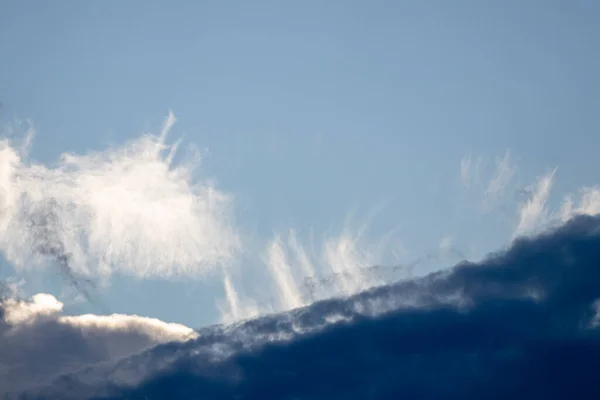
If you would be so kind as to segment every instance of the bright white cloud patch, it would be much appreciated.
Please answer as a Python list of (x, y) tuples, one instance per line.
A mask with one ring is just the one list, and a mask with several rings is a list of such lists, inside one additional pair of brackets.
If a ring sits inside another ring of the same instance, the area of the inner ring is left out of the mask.
[(216, 189), (210, 181), (198, 181), (192, 173), (199, 160), (176, 164), (173, 159), (179, 144), (166, 145), (167, 134), (176, 119), (170, 113), (159, 135), (146, 134), (120, 147), (83, 155), (63, 154), (56, 166), (50, 167), (30, 162), (25, 154), (14, 147), (8, 139), (0, 140), (0, 247), (9, 261), (18, 267), (42, 266), (49, 261), (57, 262), (78, 274), (107, 276), (116, 271), (142, 277), (153, 276), (166, 277), (181, 274), (198, 276), (214, 267), (231, 261), (238, 246), (238, 239), (230, 224), (230, 196)]
[(61, 315), (64, 304), (50, 294), (40, 293), (35, 295), (28, 301), (23, 301), (10, 298), (5, 300), (1, 304), (4, 314), (4, 322), (14, 329), (21, 329), (23, 325), (33, 324), (40, 319), (51, 317), (57, 322), (81, 329), (83, 331), (123, 331), (136, 330), (144, 333), (151, 339), (157, 342), (186, 339), (196, 337), (196, 333), (192, 329), (182, 325), (173, 323), (166, 323), (160, 320), (132, 315), (115, 314), (109, 315), (99, 315), (89, 314), (74, 316), (67, 316)]
[(62, 311), (63, 304), (57, 300), (54, 296), (47, 294), (41, 293), (33, 296), (30, 302), (25, 302), (15, 299), (10, 298), (5, 300), (2, 305), (4, 312), (4, 321), (11, 325), (15, 325), (32, 322), (39, 317), (54, 315)]

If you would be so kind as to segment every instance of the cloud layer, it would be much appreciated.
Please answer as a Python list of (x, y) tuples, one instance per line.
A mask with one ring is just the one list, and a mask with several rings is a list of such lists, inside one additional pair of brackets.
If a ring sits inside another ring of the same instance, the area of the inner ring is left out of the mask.
[(476, 398), (491, 399), (519, 398), (536, 399), (598, 399), (600, 395), (596, 372), (600, 366), (600, 330), (597, 326), (597, 304), (600, 292), (600, 218), (591, 216), (578, 216), (557, 229), (538, 236), (517, 239), (508, 250), (490, 256), (480, 263), (462, 263), (451, 269), (416, 279), (373, 289), (347, 299), (327, 300), (284, 314), (263, 317), (233, 326), (208, 328), (199, 332), (199, 338), (182, 344), (164, 344), (111, 366), (97, 366), (56, 380), (31, 393), (32, 398), (78, 398), (129, 399), (239, 398), (244, 399), (336, 398), (355, 399), (437, 398), (452, 399)]

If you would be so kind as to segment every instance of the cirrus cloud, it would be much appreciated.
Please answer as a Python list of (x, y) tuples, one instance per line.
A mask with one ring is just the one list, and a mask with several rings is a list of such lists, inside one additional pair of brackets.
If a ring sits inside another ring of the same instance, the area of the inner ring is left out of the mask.
[(142, 277), (183, 275), (200, 276), (217, 266), (230, 263), (240, 246), (239, 239), (231, 222), (231, 195), (217, 189), (211, 179), (199, 179), (194, 173), (200, 160), (196, 158), (178, 164), (174, 159), (180, 143), (166, 144), (167, 135), (175, 121), (173, 114), (169, 114), (159, 135), (146, 134), (119, 147), (83, 155), (63, 154), (56, 165), (51, 167), (32, 162), (24, 151), (14, 147), (8, 139), (0, 140), (0, 249), (11, 263), (19, 269), (55, 263), (75, 282), (80, 275), (106, 277), (116, 272)]

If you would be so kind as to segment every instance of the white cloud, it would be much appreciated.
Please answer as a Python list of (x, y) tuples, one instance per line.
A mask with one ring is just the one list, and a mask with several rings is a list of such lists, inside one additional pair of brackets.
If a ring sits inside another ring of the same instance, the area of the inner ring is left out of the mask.
[(573, 195), (566, 196), (562, 204), (559, 216), (562, 221), (566, 221), (576, 215), (595, 215), (600, 214), (600, 187), (584, 187), (579, 192), (579, 201), (577, 205), (574, 204)]
[[(226, 298), (221, 307), (225, 320), (244, 319), (260, 313), (284, 311), (305, 306), (313, 302), (327, 298), (347, 296), (386, 282), (381, 273), (394, 273), (395, 266), (384, 267), (383, 262), (391, 260), (396, 264), (405, 251), (398, 239), (395, 230), (380, 236), (367, 235), (368, 226), (377, 213), (376, 208), (357, 229), (352, 227), (352, 214), (347, 219), (346, 225), (340, 233), (323, 235), (320, 246), (309, 246), (301, 240), (295, 230), (291, 229), (285, 234), (278, 233), (267, 243), (262, 259), (268, 281), (260, 288), (272, 287), (272, 296), (265, 305), (258, 300), (246, 299), (239, 301), (242, 297), (235, 288), (235, 279), (227, 274), (224, 279), (225, 294)], [(253, 305), (244, 310), (239, 304), (248, 304)], [(243, 273), (235, 278), (243, 280)]]
[(5, 300), (2, 305), (4, 310), (4, 321), (10, 325), (14, 325), (34, 322), (38, 317), (54, 315), (62, 310), (63, 304), (57, 300), (54, 296), (47, 294), (41, 293), (33, 296), (30, 302), (25, 302), (10, 298)]
[(579, 190), (577, 196), (573, 194), (567, 194), (564, 198), (558, 210), (551, 210), (548, 205), (548, 200), (552, 187), (557, 169), (556, 168), (547, 174), (539, 178), (535, 184), (528, 188), (529, 196), (528, 200), (522, 204), (518, 211), (519, 215), (519, 222), (514, 235), (535, 234), (545, 229), (556, 226), (572, 218), (577, 215), (596, 215), (600, 214), (600, 188), (596, 187), (584, 187)]
[[(513, 236), (536, 234), (545, 229), (553, 227), (577, 215), (585, 214), (590, 215), (600, 214), (600, 187), (582, 187), (576, 195), (570, 194), (565, 196), (559, 210), (552, 210), (548, 203), (557, 170), (557, 167), (537, 179), (532, 185), (520, 190), (515, 185), (518, 167), (512, 160), (511, 153), (507, 150), (503, 157), (497, 157), (487, 179), (484, 172), (487, 162), (482, 156), (475, 159), (470, 155), (463, 158), (460, 163), (460, 173), (462, 186), (467, 189), (482, 189), (482, 195), (479, 201), (484, 212), (499, 211), (505, 213), (509, 210), (511, 222), (514, 218), (513, 209), (517, 209), (517, 225), (513, 232)], [(517, 197), (524, 197), (524, 201), (520, 202), (515, 201)]]
[(262, 312), (257, 305), (255, 300), (244, 297), (240, 294), (234, 285), (234, 283), (229, 271), (224, 270), (223, 283), (225, 298), (217, 302), (217, 306), (221, 314), (221, 323), (230, 324), (241, 320), (257, 316)]
[(63, 373), (76, 370), (87, 365), (107, 361), (115, 361), (160, 343), (172, 341), (183, 341), (198, 337), (197, 333), (191, 329), (179, 324), (167, 323), (156, 319), (137, 316), (116, 314), (104, 316), (90, 314), (75, 316), (62, 315), (63, 304), (52, 295), (40, 293), (25, 301), (6, 299), (0, 303), (0, 372), (0, 388), (6, 392), (21, 390), (46, 379), (54, 378)]
[(297, 277), (295, 280), (292, 270), (284, 245), (280, 237), (277, 236), (270, 241), (267, 250), (267, 265), (275, 284), (277, 293), (276, 297), (279, 303), (277, 307), (282, 310), (287, 310), (303, 306), (304, 304), (300, 290), (297, 284)]
[(179, 143), (166, 145), (167, 135), (176, 119), (170, 113), (159, 135), (146, 134), (120, 147), (83, 155), (63, 154), (56, 166), (51, 167), (31, 162), (6, 139), (0, 141), (0, 249), (17, 268), (47, 265), (49, 260), (71, 270), (74, 274), (104, 276), (119, 272), (141, 277), (183, 275), (199, 276), (217, 266), (229, 263), (235, 256), (240, 243), (231, 223), (231, 196), (217, 189), (210, 180), (199, 180), (192, 174), (199, 163), (199, 158), (185, 163), (174, 163), (174, 157)]
[(552, 219), (547, 207), (547, 203), (553, 183), (556, 171), (556, 168), (539, 178), (535, 184), (527, 189), (530, 193), (530, 197), (520, 208), (518, 212), (519, 216), (519, 222), (516, 230), (515, 235), (533, 234), (544, 228)]

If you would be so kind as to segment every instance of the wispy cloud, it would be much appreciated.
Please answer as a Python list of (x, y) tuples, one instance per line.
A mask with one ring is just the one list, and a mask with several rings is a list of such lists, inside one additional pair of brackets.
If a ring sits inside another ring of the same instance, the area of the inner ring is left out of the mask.
[[(247, 270), (235, 271), (236, 275), (228, 276), (224, 279), (225, 299), (220, 306), (226, 321), (231, 319), (231, 315), (237, 315), (239, 319), (245, 319), (260, 313), (290, 310), (308, 305), (316, 301), (334, 297), (347, 296), (386, 282), (381, 273), (387, 272), (392, 274), (397, 270), (402, 273), (401, 269), (395, 267), (406, 252), (397, 234), (397, 229), (393, 229), (382, 235), (368, 234), (369, 226), (382, 208), (375, 208), (360, 223), (354, 223), (354, 213), (349, 214), (341, 231), (322, 234), (318, 243), (304, 241), (294, 229), (290, 229), (286, 232), (277, 232), (267, 243), (261, 259), (267, 281), (261, 286), (263, 299), (254, 299), (245, 297), (238, 292), (236, 281), (243, 280)], [(241, 297), (242, 303), (254, 305), (243, 310), (239, 306)], [(384, 264), (386, 260), (393, 263), (387, 266), (388, 272)], [(265, 293), (266, 288), (270, 288), (270, 295)]]
[(50, 294), (39, 293), (26, 301), (5, 297), (0, 303), (0, 393), (4, 395), (12, 391), (22, 390), (40, 382), (100, 362), (111, 362), (136, 353), (159, 343), (192, 339), (198, 336), (196, 332), (189, 328), (179, 324), (168, 323), (155, 319), (129, 315), (114, 314), (109, 316), (88, 315), (68, 316), (62, 314), (63, 304)]
[(119, 147), (82, 155), (63, 154), (56, 166), (50, 167), (32, 162), (7, 139), (0, 141), (0, 250), (17, 267), (27, 268), (58, 263), (69, 276), (81, 275), (106, 277), (116, 272), (142, 277), (183, 275), (200, 276), (215, 267), (232, 261), (239, 246), (239, 239), (231, 222), (232, 196), (217, 189), (211, 180), (203, 180), (193, 174), (200, 162), (198, 158), (177, 164), (173, 158), (180, 142), (170, 145), (165, 142), (176, 118), (170, 113), (158, 135), (146, 134)]
[(576, 194), (567, 194), (558, 209), (553, 209), (549, 203), (550, 196), (557, 171), (556, 167), (537, 178), (534, 183), (521, 189), (517, 182), (517, 175), (518, 167), (512, 158), (511, 153), (507, 150), (502, 157), (496, 157), (492, 169), (488, 168), (488, 163), (486, 159), (480, 156), (475, 159), (471, 156), (464, 157), (460, 164), (460, 174), (462, 186), (481, 196), (477, 199), (482, 210), (487, 213), (494, 211), (501, 211), (508, 221), (516, 226), (513, 230), (512, 239), (518, 236), (536, 234), (544, 230), (558, 225), (577, 215), (595, 215), (600, 213), (600, 188), (594, 186), (581, 188)]
[(461, 183), (465, 188), (469, 188), (480, 183), (482, 168), (484, 168), (486, 163), (485, 159), (482, 157), (478, 157), (474, 159), (471, 155), (469, 155), (462, 158), (460, 164), (460, 177)]
[(557, 169), (556, 168), (539, 178), (535, 184), (528, 189), (530, 196), (528, 200), (522, 205), (518, 211), (519, 217), (519, 222), (514, 235), (523, 235), (537, 232), (543, 227), (547, 226), (551, 219), (551, 216), (547, 207), (548, 200)]
[(577, 204), (575, 204), (574, 195), (567, 195), (563, 201), (559, 216), (562, 221), (565, 221), (577, 215), (595, 215), (600, 214), (600, 187), (584, 187), (579, 192), (579, 200)]
[(463, 158), (460, 163), (460, 178), (463, 188), (473, 190), (480, 192), (479, 206), (478, 207), (482, 212), (487, 213), (500, 206), (505, 202), (508, 193), (513, 189), (514, 181), (518, 168), (512, 159), (510, 151), (507, 150), (504, 155), (495, 159), (493, 163), (484, 157), (480, 156), (474, 158), (470, 155)]
[(497, 157), (495, 161), (493, 173), (485, 191), (485, 195), (489, 202), (494, 202), (500, 200), (503, 198), (507, 190), (513, 181), (518, 167), (512, 162), (510, 152), (508, 149), (503, 157)]
[(556, 176), (557, 168), (555, 168), (539, 178), (536, 182), (525, 190), (528, 195), (527, 200), (520, 205), (518, 209), (519, 222), (513, 236), (537, 234), (544, 230), (557, 226), (579, 215), (585, 215), (594, 216), (600, 214), (600, 188), (594, 186), (584, 187), (579, 190), (575, 194), (571, 193), (564, 196), (563, 200), (559, 207), (553, 209), (548, 203), (554, 181)]

